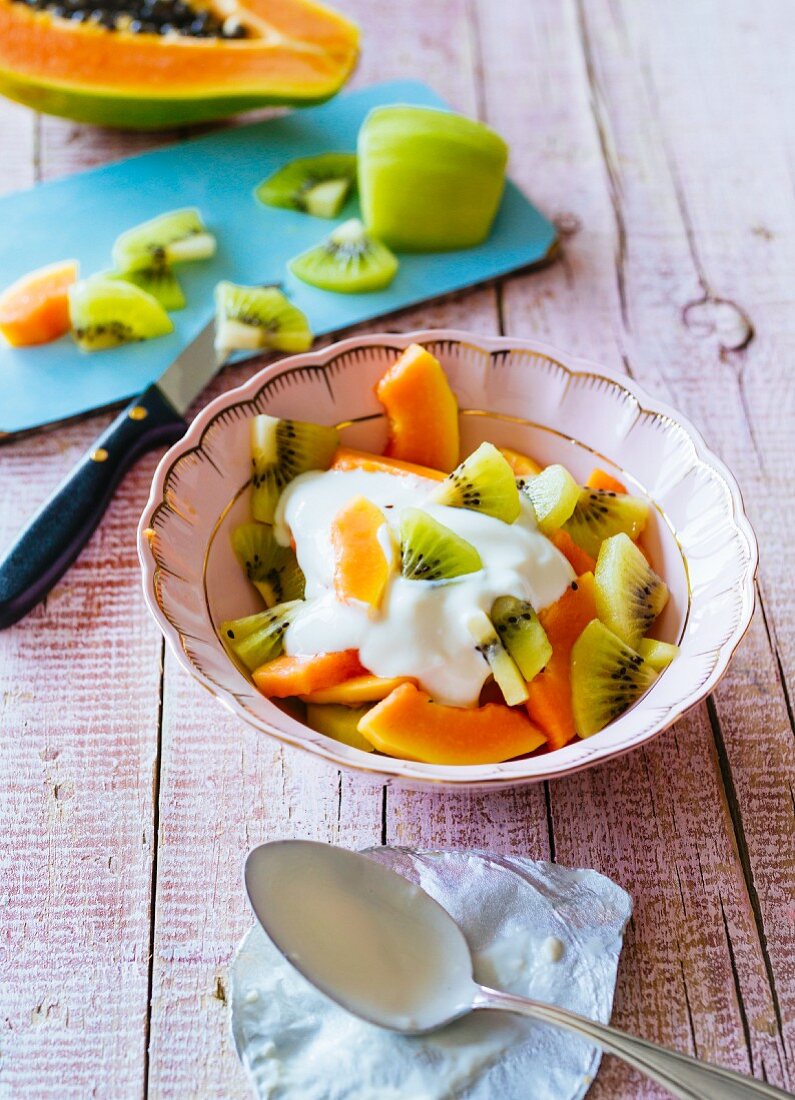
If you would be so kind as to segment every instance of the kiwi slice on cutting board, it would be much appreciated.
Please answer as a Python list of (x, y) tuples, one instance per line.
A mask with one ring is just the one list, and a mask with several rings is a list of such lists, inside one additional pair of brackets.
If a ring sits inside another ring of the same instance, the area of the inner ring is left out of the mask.
[(134, 271), (205, 259), (214, 255), (216, 247), (215, 237), (206, 230), (199, 211), (193, 207), (165, 213), (130, 229), (121, 234), (114, 243), (112, 251), (113, 262), (117, 271), (123, 274)]
[(298, 475), (313, 470), (327, 469), (340, 441), (336, 428), (261, 414), (252, 419), (250, 430), (252, 461), (252, 508), (254, 519), (264, 523), (272, 523), (279, 497), (285, 486)]
[(527, 682), (532, 681), (544, 668), (552, 655), (552, 647), (534, 609), (529, 602), (512, 596), (504, 596), (498, 598), (493, 604), (491, 612), (491, 620), (505, 648), (513, 659)]
[(354, 186), (357, 172), (357, 156), (352, 153), (327, 153), (315, 156), (296, 159), (283, 166), (261, 183), (255, 190), (256, 197), (265, 205), (296, 210), (320, 217), (333, 218), (338, 215)]
[(667, 586), (651, 567), (642, 553), (626, 534), (620, 533), (605, 540), (601, 545), (594, 574), (596, 608), (599, 619), (628, 645), (636, 649), (641, 639), (649, 630), (669, 599)]
[(401, 511), (399, 528), (402, 575), (408, 580), (444, 581), (475, 572), (484, 567), (478, 552), (474, 546), (425, 512), (416, 508), (406, 508)]
[(482, 610), (477, 610), (468, 616), (466, 625), (479, 651), (487, 662), (507, 704), (513, 706), (525, 702), (528, 697), (527, 685), (517, 665), (502, 643), (491, 620)]
[(186, 301), (184, 294), (177, 278), (169, 266), (164, 265), (123, 273), (112, 271), (103, 273), (103, 277), (131, 283), (151, 295), (168, 311), (177, 311), (185, 307)]
[(429, 499), (435, 503), (455, 507), (459, 507), (481, 512), (510, 524), (517, 519), (522, 509), (515, 477), (507, 460), (493, 444), (484, 442), (448, 476), (432, 494)]
[(641, 532), (647, 523), (649, 505), (644, 499), (608, 490), (586, 488), (581, 489), (572, 513), (563, 526), (575, 543), (593, 557), (597, 559), (602, 542), (615, 534), (624, 533), (634, 540)]
[(151, 295), (127, 282), (96, 276), (73, 284), (68, 288), (69, 310), (72, 333), (79, 347), (85, 351), (95, 351), (165, 335), (173, 331), (173, 324), (161, 304)]
[(215, 288), (216, 318), (215, 347), (221, 351), (270, 349), (292, 353), (308, 350), (314, 339), (306, 317), (277, 287), (240, 286), (224, 280)]
[(518, 480), (522, 493), (532, 502), (539, 528), (545, 534), (550, 534), (559, 529), (572, 514), (579, 499), (581, 490), (569, 472), (562, 465), (554, 464), (547, 467), (534, 477), (523, 477)]
[(306, 724), (311, 728), (339, 742), (366, 752), (373, 752), (374, 748), (358, 730), (358, 723), (371, 708), (371, 706), (350, 707), (338, 704), (307, 704), (306, 713)]
[(305, 578), (298, 564), (293, 548), (282, 546), (276, 540), (271, 526), (259, 523), (246, 523), (238, 526), (233, 530), (231, 538), (233, 549), (248, 578), (261, 594), (268, 608), (284, 602), (303, 599), (305, 591)]
[(236, 620), (223, 621), (220, 628), (222, 639), (232, 653), (249, 671), (253, 671), (261, 665), (275, 658), (282, 652), (284, 635), (288, 627), (304, 603), (300, 599), (279, 604), (268, 610)]
[(343, 293), (362, 293), (383, 289), (391, 283), (398, 270), (398, 260), (387, 247), (369, 235), (360, 219), (350, 219), (334, 229), (324, 241), (291, 260), (288, 265), (291, 272), (301, 281), (321, 289)]
[(576, 730), (580, 737), (587, 737), (599, 731), (625, 711), (640, 698), (656, 679), (657, 673), (643, 658), (598, 620), (592, 620), (585, 628), (572, 648), (571, 663), (572, 704)]
[(679, 646), (650, 638), (642, 638), (638, 644), (637, 651), (652, 668), (660, 672), (669, 666), (679, 652)]

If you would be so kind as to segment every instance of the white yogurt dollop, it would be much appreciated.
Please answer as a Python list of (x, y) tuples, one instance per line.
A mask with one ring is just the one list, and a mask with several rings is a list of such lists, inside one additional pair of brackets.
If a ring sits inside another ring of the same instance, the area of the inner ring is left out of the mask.
[[(291, 655), (358, 649), (364, 666), (381, 677), (405, 676), (414, 678), (436, 701), (459, 706), (475, 706), (490, 669), (473, 643), (465, 622), (475, 608), (489, 613), (495, 598), (508, 594), (528, 600), (537, 611), (558, 599), (575, 576), (566, 558), (538, 531), (531, 506), (525, 502), (519, 519), (512, 525), (474, 511), (425, 503), (436, 483), (422, 478), (356, 470), (307, 473), (291, 483), (282, 495), (276, 517), (277, 537), (285, 544), (294, 539), (298, 561), (305, 575), (307, 604), (285, 635), (285, 651)], [(443, 584), (405, 579), (396, 571), (390, 581), (378, 613), (337, 599), (333, 585), (334, 564), (330, 532), (334, 518), (347, 502), (361, 494), (382, 509), (397, 546), (400, 509), (418, 506), (472, 544), (479, 552), (485, 568)]]

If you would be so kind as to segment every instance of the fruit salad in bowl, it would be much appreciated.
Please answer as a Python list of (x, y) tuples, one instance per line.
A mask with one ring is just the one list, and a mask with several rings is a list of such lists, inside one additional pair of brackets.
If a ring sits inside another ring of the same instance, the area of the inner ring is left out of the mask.
[(160, 466), (140, 531), (146, 598), (183, 663), (236, 713), (265, 730), (341, 765), (416, 785), (426, 782), (491, 786), (556, 776), (626, 750), (659, 732), (708, 691), (724, 668), (752, 613), (756, 547), (735, 484), (691, 428), (616, 377), (538, 346), (502, 339), (475, 342), (464, 334), (432, 333), (408, 337), (365, 337), (278, 364), (209, 406)]

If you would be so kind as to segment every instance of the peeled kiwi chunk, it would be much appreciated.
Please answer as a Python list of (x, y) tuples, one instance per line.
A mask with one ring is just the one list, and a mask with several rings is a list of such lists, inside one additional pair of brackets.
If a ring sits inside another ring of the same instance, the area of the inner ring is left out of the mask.
[(484, 567), (477, 549), (467, 541), (420, 509), (406, 508), (401, 511), (399, 527), (402, 575), (409, 580), (444, 581), (475, 572)]
[(252, 458), (252, 511), (255, 520), (272, 524), (279, 497), (285, 486), (298, 475), (311, 470), (327, 469), (340, 441), (336, 428), (293, 420), (277, 418), (263, 414), (252, 418), (250, 431)]
[(521, 511), (519, 493), (513, 471), (505, 458), (493, 444), (484, 442), (448, 476), (432, 494), (429, 499), (435, 503), (455, 507), (460, 507), (484, 513), (510, 524), (517, 519)]
[(383, 289), (391, 283), (398, 271), (398, 260), (387, 247), (369, 235), (360, 219), (350, 219), (334, 229), (324, 241), (291, 260), (288, 265), (291, 272), (301, 281), (321, 289), (343, 293), (361, 293)]
[(572, 514), (580, 496), (580, 488), (571, 475), (562, 465), (554, 464), (547, 467), (535, 477), (522, 477), (519, 482), (522, 493), (532, 502), (539, 528), (545, 534), (550, 534), (559, 529)]
[(163, 214), (130, 229), (120, 235), (113, 245), (112, 254), (114, 266), (119, 273), (124, 273), (209, 258), (215, 253), (216, 243), (214, 236), (207, 231), (198, 210), (194, 208), (185, 208)]
[(552, 647), (534, 609), (529, 602), (512, 596), (504, 596), (498, 598), (493, 604), (491, 612), (491, 620), (504, 646), (517, 665), (526, 682), (530, 682), (543, 670), (552, 655)]
[(306, 317), (277, 287), (240, 286), (224, 280), (217, 285), (215, 292), (216, 312), (215, 346), (219, 351), (270, 349), (293, 353), (307, 350), (313, 342), (313, 336)]
[(161, 304), (151, 295), (127, 282), (96, 276), (76, 283), (68, 288), (70, 322), (73, 336), (80, 348), (85, 351), (97, 351), (168, 334), (173, 330), (173, 324)]
[(298, 564), (294, 551), (289, 547), (281, 546), (274, 537), (273, 530), (269, 525), (258, 523), (247, 523), (238, 526), (233, 530), (231, 538), (233, 549), (248, 578), (261, 594), (268, 608), (284, 602), (303, 599), (305, 590), (305, 578)]
[(333, 218), (339, 214), (355, 183), (357, 167), (357, 156), (352, 153), (327, 153), (315, 156), (296, 159), (281, 167), (258, 186), (255, 192), (257, 198), (265, 205), (296, 210), (320, 217)]
[(275, 658), (282, 652), (284, 634), (303, 603), (300, 599), (280, 604), (268, 610), (239, 619), (226, 621), (221, 624), (220, 631), (224, 642), (241, 663), (250, 671)]
[(600, 549), (594, 574), (596, 608), (600, 620), (627, 644), (636, 648), (668, 601), (668, 588), (651, 567), (642, 553), (626, 534), (620, 533), (605, 540)]
[(576, 731), (581, 738), (591, 736), (619, 716), (640, 698), (656, 679), (657, 673), (641, 656), (598, 620), (592, 620), (577, 639), (572, 650), (571, 668), (572, 704)]
[(527, 700), (528, 696), (527, 685), (517, 665), (502, 643), (491, 620), (482, 610), (476, 610), (467, 618), (467, 627), (479, 651), (487, 662), (497, 684), (500, 688), (507, 704), (511, 706), (517, 705)]
[(667, 668), (679, 652), (679, 646), (654, 639), (644, 638), (638, 643), (637, 651), (652, 668), (659, 672)]
[(634, 539), (639, 535), (645, 526), (648, 516), (648, 503), (643, 499), (607, 490), (582, 488), (577, 502), (571, 515), (563, 526), (575, 543), (593, 557), (597, 558), (602, 543), (605, 539), (622, 532)]

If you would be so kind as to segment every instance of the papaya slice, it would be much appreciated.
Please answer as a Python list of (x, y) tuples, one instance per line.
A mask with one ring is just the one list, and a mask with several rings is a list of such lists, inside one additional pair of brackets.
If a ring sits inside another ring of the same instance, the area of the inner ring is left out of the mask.
[(268, 698), (286, 698), (292, 696), (303, 696), (329, 688), (352, 677), (361, 675), (366, 672), (359, 660), (357, 650), (344, 651), (312, 655), (291, 656), (283, 655), (259, 667), (253, 674), (254, 684)]
[(0, 332), (11, 346), (18, 347), (43, 344), (53, 341), (66, 333), (70, 326), (67, 288), (76, 281), (78, 276), (78, 263), (70, 260), (46, 266), (24, 276), (7, 288), (0, 296)]
[(373, 503), (361, 495), (349, 501), (337, 514), (332, 522), (330, 534), (334, 563), (334, 586), (337, 597), (343, 602), (360, 601), (374, 609), (378, 608), (391, 572), (391, 564), (380, 541), (380, 533), (386, 522), (383, 512)]
[[(351, 73), (358, 57), (359, 35), (356, 25), (316, 0), (187, 0), (186, 14), (164, 5), (162, 18), (154, 12), (136, 32), (126, 30), (122, 16), (138, 17), (122, 3), (92, 5), (105, 16), (98, 22), (60, 18), (48, 10), (12, 0), (0, 0), (0, 93), (41, 111), (104, 126), (153, 129), (211, 120), (269, 104), (305, 105), (324, 101), (336, 93)], [(179, 34), (166, 33), (165, 27), (180, 18)]]
[(571, 694), (571, 651), (577, 639), (589, 622), (597, 617), (594, 590), (594, 575), (589, 572), (578, 577), (555, 604), (539, 612), (539, 618), (554, 651), (545, 668), (528, 686), (529, 696), (526, 705), (529, 716), (546, 734), (549, 749), (561, 748), (576, 736)]
[(575, 543), (567, 531), (561, 528), (555, 531), (548, 536), (555, 546), (568, 560), (576, 574), (593, 572), (596, 565), (595, 559)]
[(602, 469), (597, 467), (590, 474), (586, 482), (586, 487), (605, 490), (627, 495), (628, 490), (623, 483)]
[(437, 764), (456, 765), (496, 763), (532, 752), (546, 742), (545, 734), (520, 710), (492, 703), (473, 709), (456, 708), (433, 702), (429, 695), (412, 684), (405, 683), (366, 713), (359, 723), (358, 730), (377, 750), (395, 757)]
[(412, 475), (430, 480), (441, 481), (445, 480), (446, 474), (439, 470), (396, 459), (391, 457), (379, 456), (349, 448), (340, 447), (335, 454), (329, 469), (338, 470), (361, 470), (365, 472), (379, 472), (397, 475)]
[(386, 452), (387, 456), (449, 472), (458, 464), (460, 445), (457, 401), (439, 361), (421, 346), (414, 344), (407, 347), (378, 383), (376, 393), (386, 410), (389, 429), (389, 442)]
[(518, 476), (522, 476), (529, 475), (536, 476), (542, 472), (543, 467), (530, 457), (507, 447), (500, 447), (499, 449), (503, 456), (507, 460), (513, 471)]
[(405, 677), (383, 678), (370, 674), (349, 678), (334, 686), (302, 697), (303, 703), (320, 705), (336, 704), (354, 707), (382, 700), (398, 687), (405, 683), (415, 683), (412, 679)]

